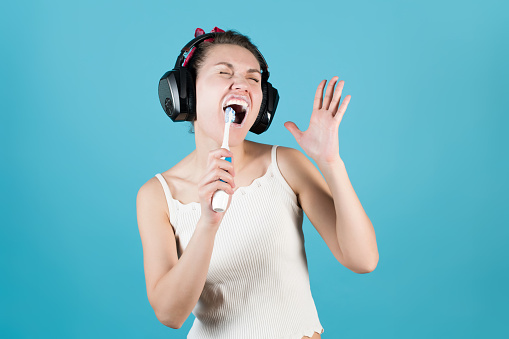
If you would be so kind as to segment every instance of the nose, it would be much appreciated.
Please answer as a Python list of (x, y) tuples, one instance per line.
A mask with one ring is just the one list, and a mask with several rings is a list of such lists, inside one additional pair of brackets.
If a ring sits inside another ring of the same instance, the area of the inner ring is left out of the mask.
[(233, 77), (233, 89), (247, 91), (249, 86), (249, 85), (246, 78), (243, 76), (239, 74), (238, 74)]

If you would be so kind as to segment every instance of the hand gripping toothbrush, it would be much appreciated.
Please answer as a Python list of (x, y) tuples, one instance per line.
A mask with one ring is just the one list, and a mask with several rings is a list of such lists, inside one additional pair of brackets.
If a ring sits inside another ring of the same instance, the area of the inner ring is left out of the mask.
[[(219, 190), (214, 193), (212, 200), (212, 207), (215, 212), (224, 212), (227, 207), (229, 196), (224, 190)], [(231, 107), (227, 107), (225, 111), (225, 126), (222, 145), (221, 147), (225, 149), (229, 150), (229, 135), (230, 125), (235, 119), (235, 111)], [(226, 157), (228, 158), (223, 157), (222, 159), (226, 159), (227, 161), (231, 162), (231, 157)]]

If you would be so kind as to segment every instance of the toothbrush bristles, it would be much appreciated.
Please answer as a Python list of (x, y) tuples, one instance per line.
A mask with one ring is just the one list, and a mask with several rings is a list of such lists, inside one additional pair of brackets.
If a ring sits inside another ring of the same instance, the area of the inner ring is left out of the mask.
[(231, 107), (227, 107), (225, 111), (225, 123), (233, 123), (235, 120), (235, 112)]

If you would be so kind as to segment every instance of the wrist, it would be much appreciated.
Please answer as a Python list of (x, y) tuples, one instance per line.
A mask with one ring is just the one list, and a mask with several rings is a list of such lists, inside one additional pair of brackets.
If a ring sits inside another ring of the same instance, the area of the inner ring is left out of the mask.
[(195, 232), (199, 232), (204, 234), (205, 236), (209, 235), (210, 236), (215, 236), (221, 222), (221, 219), (217, 221), (212, 221), (208, 220), (205, 218), (201, 217), (198, 222), (196, 227)]
[(336, 168), (339, 166), (344, 166), (344, 163), (338, 153), (337, 155), (330, 157), (322, 159), (315, 160), (316, 163), (320, 169), (325, 168)]

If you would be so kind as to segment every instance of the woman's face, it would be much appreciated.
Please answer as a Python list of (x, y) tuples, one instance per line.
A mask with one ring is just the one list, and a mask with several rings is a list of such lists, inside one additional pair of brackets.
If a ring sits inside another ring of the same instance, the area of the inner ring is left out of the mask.
[(256, 119), (259, 111), (262, 99), (260, 66), (256, 58), (248, 49), (235, 45), (221, 44), (213, 47), (209, 50), (203, 63), (198, 70), (196, 82), (196, 105), (197, 119), (194, 124), (196, 134), (202, 133), (214, 140), (220, 145), (222, 141), (225, 121), (225, 108), (231, 106), (236, 112), (235, 122), (231, 124), (230, 135), (230, 145), (234, 146), (243, 140)]

